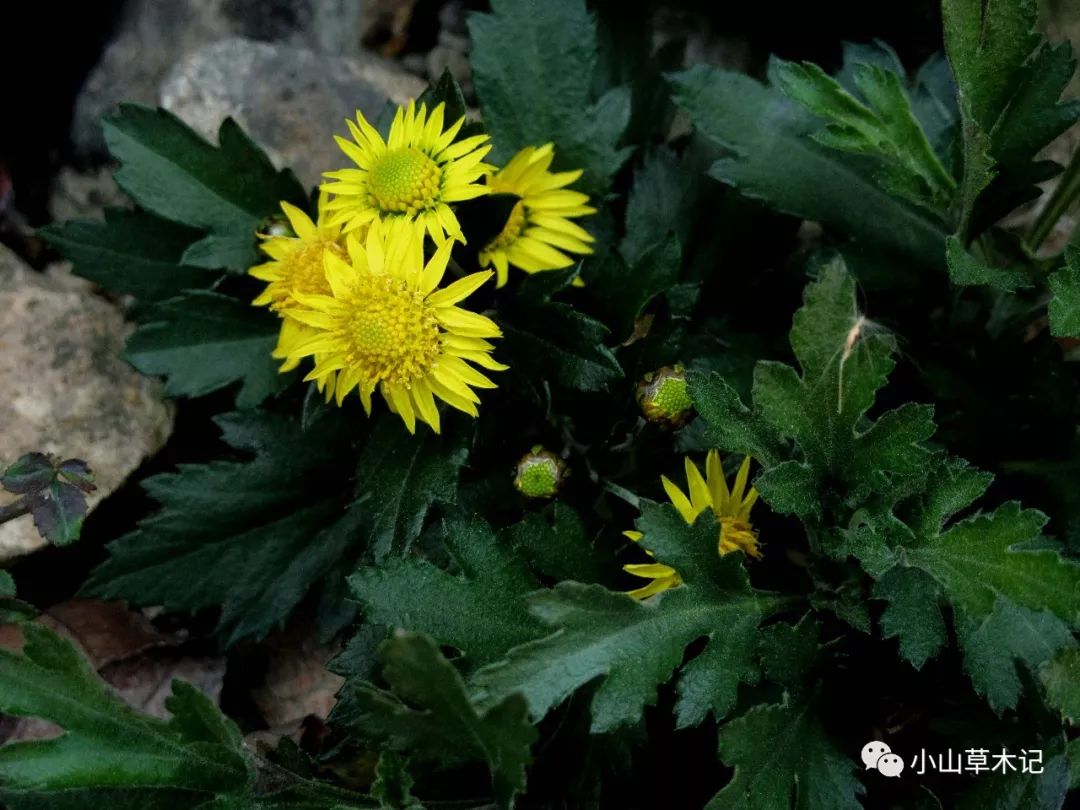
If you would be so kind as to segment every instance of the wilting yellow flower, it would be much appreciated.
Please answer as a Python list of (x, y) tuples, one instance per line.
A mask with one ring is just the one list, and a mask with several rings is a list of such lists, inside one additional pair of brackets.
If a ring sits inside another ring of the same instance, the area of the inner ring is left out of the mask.
[[(278, 343), (272, 354), (275, 359), (286, 359), (296, 344), (312, 334), (310, 328), (286, 315), (288, 309), (299, 304), (295, 293), (318, 294), (330, 294), (330, 288), (324, 271), (324, 254), (330, 252), (341, 258), (347, 258), (341, 226), (327, 224), (325, 214), (326, 195), (320, 197), (318, 222), (314, 222), (304, 211), (286, 202), (281, 202), (281, 207), (291, 226), (295, 236), (271, 235), (262, 237), (261, 250), (272, 260), (249, 269), (249, 275), (268, 283), (264, 291), (253, 301), (253, 305), (268, 306), (282, 318)], [(333, 379), (321, 381), (319, 388), (329, 397), (332, 393)], [(296, 367), (299, 360), (286, 361), (280, 370), (284, 372)]]
[[(707, 508), (711, 509), (719, 522), (718, 553), (722, 556), (737, 549), (756, 558), (761, 558), (756, 532), (750, 522), (750, 512), (758, 497), (757, 491), (752, 487), (746, 492), (751, 458), (747, 456), (740, 467), (733, 487), (729, 490), (717, 450), (711, 450), (707, 455), (705, 479), (688, 457), (684, 461), (689, 493), (689, 497), (666, 477), (661, 477), (662, 484), (673, 505), (688, 524), (692, 524), (700, 513)], [(626, 564), (624, 570), (636, 576), (651, 580), (649, 584), (629, 592), (631, 596), (642, 599), (681, 584), (682, 580), (674, 568), (660, 563)], [(644, 535), (636, 531), (626, 531), (624, 535), (637, 543)]]
[(378, 388), (392, 410), (400, 415), (411, 433), (418, 418), (439, 432), (440, 422), (435, 398), (476, 417), (479, 398), (471, 388), (495, 388), (495, 384), (470, 364), (497, 371), (507, 368), (489, 356), (493, 346), (487, 339), (502, 336), (499, 329), (491, 319), (456, 306), (490, 278), (491, 272), (473, 273), (439, 289), (454, 242), (445, 240), (425, 266), (421, 241), (408, 225), (386, 227), (374, 221), (363, 244), (356, 238), (347, 239), (348, 262), (331, 252), (325, 254), (325, 272), (331, 294), (295, 293), (299, 305), (286, 313), (312, 329), (311, 335), (292, 347), (289, 362), (314, 355), (315, 368), (305, 379), (320, 381), (335, 376), (334, 391), (338, 405), (355, 388), (370, 415), (372, 395)]
[(581, 176), (582, 170), (554, 173), (548, 171), (554, 156), (552, 143), (539, 147), (527, 147), (516, 154), (505, 167), (486, 178), (492, 193), (515, 195), (519, 198), (500, 234), (480, 251), (481, 266), (494, 265), (497, 273), (497, 286), (502, 287), (508, 280), (508, 267), (512, 265), (530, 273), (564, 268), (572, 265), (574, 260), (566, 254), (590, 254), (593, 237), (570, 219), (593, 213), (595, 209), (587, 205), (589, 198), (585, 194), (564, 189)]
[(438, 245), (448, 237), (464, 242), (459, 223), (449, 204), (488, 194), (491, 189), (476, 181), (493, 168), (481, 162), (490, 149), (487, 135), (477, 135), (454, 142), (464, 122), (464, 116), (444, 130), (444, 104), (436, 105), (429, 117), (424, 103), (417, 110), (413, 101), (405, 108), (398, 108), (386, 141), (358, 110), (355, 121), (346, 121), (354, 140), (336, 136), (336, 142), (357, 167), (324, 173), (331, 181), (321, 187), (336, 196), (327, 205), (331, 223), (350, 231), (376, 220), (387, 222), (404, 221), (412, 223), (419, 235), (429, 233)]

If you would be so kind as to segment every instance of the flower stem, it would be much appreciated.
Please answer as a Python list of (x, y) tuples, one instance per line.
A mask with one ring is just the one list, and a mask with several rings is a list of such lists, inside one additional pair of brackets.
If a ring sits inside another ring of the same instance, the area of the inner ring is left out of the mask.
[(0, 506), (0, 525), (30, 512), (32, 507), (32, 499), (28, 497), (24, 496), (6, 506)]
[(1027, 241), (1028, 246), (1032, 253), (1038, 250), (1059, 220), (1080, 196), (1080, 150), (1076, 150), (1047, 202), (1037, 218)]

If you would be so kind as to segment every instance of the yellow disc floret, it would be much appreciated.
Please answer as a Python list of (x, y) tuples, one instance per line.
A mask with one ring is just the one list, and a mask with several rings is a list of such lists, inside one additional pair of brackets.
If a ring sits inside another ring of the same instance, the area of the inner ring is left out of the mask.
[(406, 224), (387, 227), (377, 220), (372, 222), (364, 243), (349, 237), (347, 262), (328, 251), (324, 257), (329, 294), (297, 294), (298, 306), (288, 310), (287, 315), (305, 325), (309, 335), (294, 344), (286, 362), (297, 363), (305, 357), (314, 357), (315, 365), (307, 378), (327, 385), (339, 404), (356, 388), (366, 411), (370, 414), (372, 394), (378, 389), (392, 410), (399, 414), (411, 432), (419, 419), (438, 432), (441, 424), (436, 399), (476, 417), (479, 399), (473, 388), (495, 388), (495, 384), (473, 366), (495, 371), (507, 368), (490, 357), (493, 346), (488, 339), (501, 336), (500, 330), (490, 319), (456, 306), (490, 278), (491, 272), (473, 273), (440, 289), (453, 243), (446, 240), (425, 265), (421, 238)]
[(348, 320), (344, 332), (350, 344), (344, 358), (348, 363), (364, 370), (361, 376), (364, 382), (374, 384), (382, 382), (407, 385), (428, 372), (437, 359), (441, 349), (438, 322), (431, 308), (424, 301), (423, 295), (408, 288), (404, 281), (384, 276), (367, 275), (341, 300), (349, 307)]

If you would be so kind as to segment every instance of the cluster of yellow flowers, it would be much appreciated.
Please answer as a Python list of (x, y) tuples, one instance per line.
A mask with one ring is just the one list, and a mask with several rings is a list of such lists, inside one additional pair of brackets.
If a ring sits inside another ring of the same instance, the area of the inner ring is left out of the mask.
[[(592, 237), (572, 219), (595, 212), (586, 195), (566, 188), (581, 176), (581, 171), (552, 173), (553, 146), (525, 147), (500, 170), (483, 162), (491, 147), (485, 134), (457, 139), (465, 118), (445, 127), (443, 104), (430, 111), (412, 103), (398, 110), (386, 141), (358, 111), (356, 121), (347, 122), (353, 140), (337, 137), (338, 146), (357, 166), (328, 173), (321, 191), (316, 222), (294, 205), (281, 203), (293, 234), (263, 236), (262, 249), (271, 260), (250, 269), (250, 274), (268, 284), (254, 304), (269, 307), (282, 318), (280, 336), (274, 355), (288, 372), (310, 356), (314, 365), (306, 378), (339, 405), (355, 388), (369, 416), (376, 389), (412, 433), (418, 420), (440, 432), (438, 400), (476, 417), (479, 398), (473, 389), (496, 387), (483, 372), (507, 369), (490, 355), (501, 330), (489, 317), (458, 306), (494, 274), (485, 269), (443, 284), (454, 243), (465, 241), (452, 204), (492, 193), (509, 194), (518, 198), (501, 232), (478, 252), (481, 268), (493, 267), (498, 288), (507, 282), (510, 265), (531, 273), (570, 267), (573, 255), (590, 254)], [(662, 486), (688, 524), (710, 509), (719, 523), (718, 551), (721, 555), (738, 550), (756, 558), (762, 556), (749, 515), (758, 493), (747, 486), (750, 458), (746, 458), (729, 490), (716, 450), (708, 454), (705, 477), (688, 458), (685, 463), (689, 496), (665, 477)], [(681, 584), (679, 573), (662, 562), (624, 565), (625, 570), (649, 583), (628, 593), (641, 600)], [(424, 243), (429, 236), (436, 248), (425, 262)], [(625, 536), (640, 542), (642, 534), (630, 531)]]
[[(262, 248), (270, 260), (251, 269), (249, 274), (269, 284), (254, 303), (271, 307), (282, 319), (280, 337), (274, 354), (286, 372), (311, 356), (315, 368), (306, 376), (339, 405), (355, 388), (368, 414), (376, 389), (412, 433), (418, 420), (439, 432), (440, 422), (436, 399), (476, 417), (479, 398), (473, 389), (496, 387), (477, 367), (494, 372), (507, 368), (490, 356), (500, 328), (490, 319), (458, 305), (493, 275), (491, 270), (472, 273), (443, 285), (454, 242), (465, 242), (453, 205), (489, 193), (510, 194), (519, 197), (502, 231), (479, 251), (481, 267), (495, 267), (497, 287), (505, 285), (511, 264), (530, 273), (569, 267), (574, 254), (590, 254), (592, 237), (571, 219), (595, 212), (585, 194), (567, 189), (582, 172), (551, 172), (552, 145), (524, 148), (501, 169), (482, 162), (491, 148), (487, 134), (458, 138), (465, 118), (446, 126), (443, 103), (430, 110), (411, 103), (398, 109), (386, 140), (360, 113), (347, 124), (353, 140), (337, 137), (338, 145), (356, 167), (325, 173), (329, 181), (321, 187), (317, 221), (289, 203), (281, 203), (294, 235), (265, 235)], [(429, 236), (437, 249), (425, 263), (424, 242)]]

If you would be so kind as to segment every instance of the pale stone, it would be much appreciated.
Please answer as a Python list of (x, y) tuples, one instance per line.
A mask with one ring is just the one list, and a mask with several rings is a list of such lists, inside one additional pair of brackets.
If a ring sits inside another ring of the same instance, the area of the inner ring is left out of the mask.
[[(90, 286), (60, 265), (43, 274), (33, 271), (5, 247), (0, 246), (0, 464), (5, 466), (27, 452), (36, 451), (84, 459), (92, 469), (98, 489), (89, 499), (91, 508), (116, 489), (144, 460), (161, 448), (172, 430), (173, 408), (163, 398), (161, 383), (136, 373), (120, 356), (130, 327), (116, 307), (93, 293)], [(44, 545), (28, 515), (0, 525), (0, 562), (33, 551)], [(14, 497), (0, 490), (0, 503), (9, 503)]]

